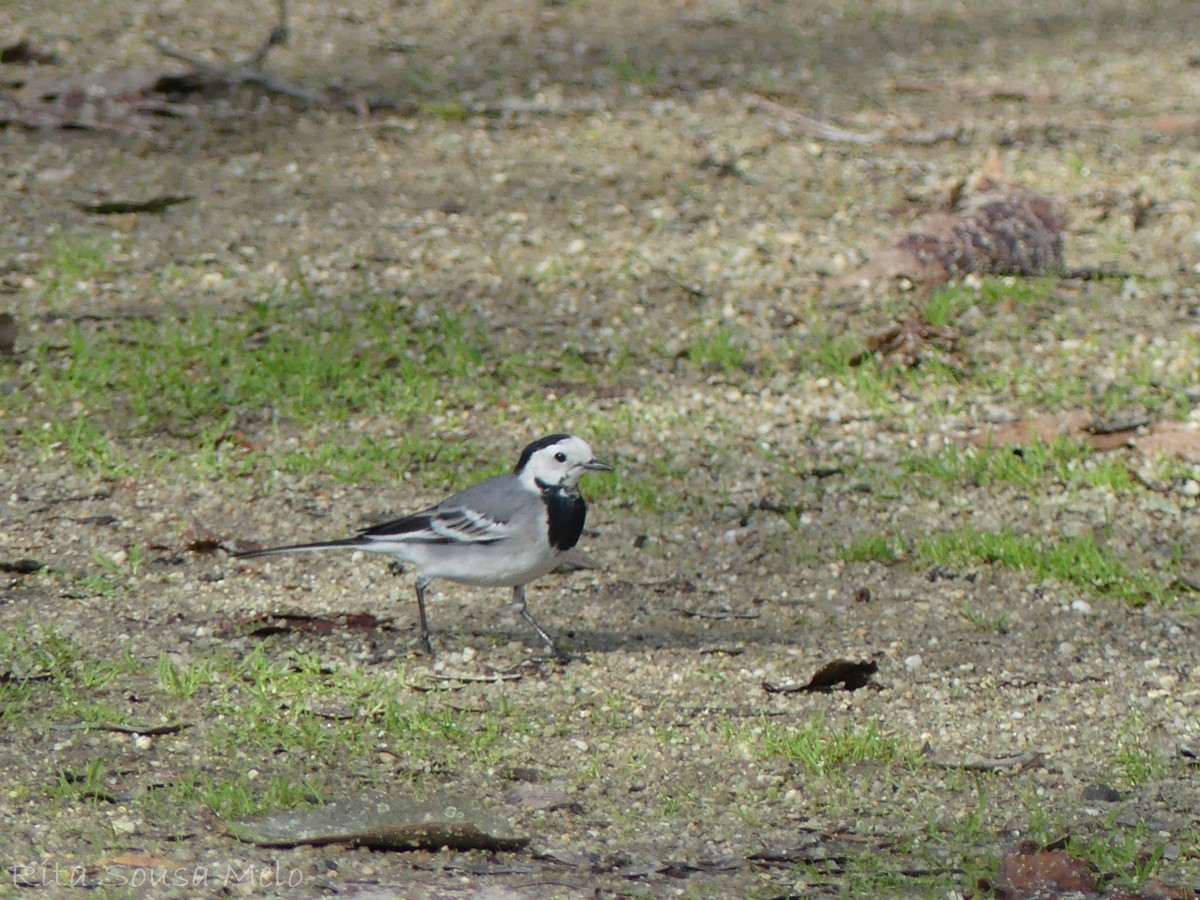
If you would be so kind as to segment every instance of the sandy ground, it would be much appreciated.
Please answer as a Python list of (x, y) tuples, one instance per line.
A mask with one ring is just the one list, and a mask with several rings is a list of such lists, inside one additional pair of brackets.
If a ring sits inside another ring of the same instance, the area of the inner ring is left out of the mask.
[[(962, 485), (939, 492), (912, 491), (899, 459), (987, 421), (1031, 412), (1029, 399), (977, 380), (946, 390), (945, 416), (919, 385), (874, 403), (847, 382), (800, 367), (806, 342), (886, 325), (887, 294), (830, 286), (999, 153), (1007, 174), (1065, 205), (1068, 263), (1137, 276), (1057, 285), (1048, 301), (987, 307), (976, 360), (1044, 359), (1048, 378), (1075, 372), (1097, 404), (1147, 348), (1161, 348), (1163, 378), (1196, 389), (1199, 135), (1192, 3), (1020, 3), (490, 2), (296, 4), (290, 45), (271, 53), (271, 72), (386, 107), (368, 116), (308, 108), (246, 89), (193, 96), (194, 117), (154, 122), (147, 135), (10, 128), (0, 134), (4, 309), (19, 317), (19, 350), (60, 340), (72, 316), (118, 330), (124, 318), (207, 306), (219, 317), (302, 280), (316, 304), (352, 312), (356, 297), (381, 294), (423, 315), (446, 309), (488, 331), (497, 354), (589, 355), (599, 373), (591, 405), (621, 423), (593, 444), (627, 472), (668, 474), (660, 508), (595, 501), (582, 547), (598, 568), (548, 578), (529, 589), (531, 609), (591, 663), (527, 665), (535, 646), (495, 593), (442, 585), (430, 615), (452, 671), (520, 671), (520, 680), (413, 697), (423, 708), (519, 720), (488, 761), (415, 759), (395, 746), (318, 771), (301, 753), (206, 749), (208, 709), (161, 694), (154, 660), (294, 653), (420, 682), (411, 587), (372, 561), (302, 559), (244, 568), (222, 554), (184, 553), (182, 530), (200, 523), (226, 544), (328, 538), (361, 526), (363, 513), (417, 509), (452, 485), (346, 484), (315, 474), (286, 480), (262, 498), (246, 485), (159, 476), (107, 479), (58, 455), (30, 458), (18, 436), (37, 423), (21, 362), (3, 364), (0, 557), (39, 559), (49, 570), (4, 576), (0, 624), (11, 635), (52, 625), (95, 658), (126, 650), (148, 667), (93, 692), (131, 715), (201, 723), (174, 736), (60, 730), (54, 686), (40, 683), (26, 712), (3, 723), (0, 860), (42, 880), (81, 864), (95, 882), (121, 854), (141, 854), (191, 873), (281, 867), (301, 884), (232, 884), (230, 893), (420, 897), (944, 895), (976, 891), (1001, 854), (1027, 836), (1063, 832), (1166, 856), (1154, 872), (1169, 882), (1200, 885), (1196, 772), (1176, 750), (1200, 732), (1194, 594), (1143, 607), (982, 562), (949, 567), (843, 561), (836, 548), (873, 535), (903, 541), (962, 524), (1058, 536), (1100, 533), (1135, 567), (1197, 552), (1192, 466), (1165, 492)], [(327, 800), (395, 786), (476, 798), (533, 841), (520, 853), (388, 853), (334, 846), (275, 850), (236, 842), (201, 803), (170, 811), (139, 800), (59, 799), (46, 785), (100, 757), (130, 783), (252, 770), (322, 778)], [(252, 4), (88, 3), (9, 4), (0, 22), (59, 54), (55, 72), (83, 73), (165, 63), (144, 40), (149, 31), (196, 52), (248, 53), (271, 24)], [(805, 723), (820, 714), (831, 733), (873, 724), (926, 761), (847, 763), (828, 773), (756, 751), (755, 729)], [(523, 416), (519, 397), (510, 410), (461, 409), (426, 428), (505, 460), (549, 422)], [(319, 616), (370, 609), (387, 628), (248, 638), (221, 623), (281, 609)], [(804, 681), (827, 660), (874, 658), (881, 690), (772, 696), (761, 683)], [(60, 240), (99, 241), (113, 249), (102, 273), (47, 300), (42, 276)], [(132, 591), (90, 594), (79, 580), (134, 546), (158, 547)], [(748, 363), (732, 372), (691, 364), (686, 348), (721, 328), (738, 332)], [(89, 216), (76, 200), (191, 194), (196, 199), (159, 215)], [(754, 104), (761, 97), (880, 141), (824, 141)], [(1019, 771), (978, 774), (934, 761), (1037, 751), (1041, 762)], [(505, 792), (524, 784), (553, 784), (569, 801), (504, 807)], [(407, 424), (364, 415), (351, 428), (386, 440)], [(250, 409), (238, 421), (248, 441), (267, 439), (271, 423)], [(104, 420), (118, 400), (80, 396), (77, 414)], [(1148, 778), (1121, 784), (1132, 757), (1156, 761)], [(157, 885), (154, 895), (196, 896), (187, 886)], [(132, 460), (153, 437), (129, 436)], [(581, 414), (554, 427), (587, 427)]]

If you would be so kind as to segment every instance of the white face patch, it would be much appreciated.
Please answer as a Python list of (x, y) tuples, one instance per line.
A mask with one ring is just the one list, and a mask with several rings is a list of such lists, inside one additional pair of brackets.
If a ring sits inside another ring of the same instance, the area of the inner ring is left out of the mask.
[(580, 438), (571, 436), (536, 451), (529, 459), (521, 475), (524, 480), (571, 489), (575, 487), (583, 474), (595, 460), (590, 446)]

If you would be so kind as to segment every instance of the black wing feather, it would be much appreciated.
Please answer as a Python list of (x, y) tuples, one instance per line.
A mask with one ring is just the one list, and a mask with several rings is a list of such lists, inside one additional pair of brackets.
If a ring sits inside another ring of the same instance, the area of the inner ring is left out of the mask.
[(505, 524), (464, 508), (450, 507), (437, 507), (369, 528), (358, 533), (360, 538), (385, 541), (390, 537), (433, 544), (452, 544), (459, 543), (492, 544), (500, 540), (504, 535), (496, 532)]

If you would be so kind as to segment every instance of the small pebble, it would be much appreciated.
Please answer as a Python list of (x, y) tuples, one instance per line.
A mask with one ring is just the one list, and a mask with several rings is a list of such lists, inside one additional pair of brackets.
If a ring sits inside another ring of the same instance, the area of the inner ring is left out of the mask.
[(127, 816), (119, 816), (112, 819), (110, 824), (113, 830), (116, 835), (129, 835), (137, 832), (137, 824), (134, 820)]
[(1083, 790), (1082, 797), (1085, 801), (1112, 803), (1121, 800), (1121, 795), (1119, 791), (1109, 785), (1098, 783), (1088, 784)]
[(910, 671), (914, 671), (922, 667), (923, 661), (921, 654), (914, 654), (905, 658), (903, 662), (905, 668)]

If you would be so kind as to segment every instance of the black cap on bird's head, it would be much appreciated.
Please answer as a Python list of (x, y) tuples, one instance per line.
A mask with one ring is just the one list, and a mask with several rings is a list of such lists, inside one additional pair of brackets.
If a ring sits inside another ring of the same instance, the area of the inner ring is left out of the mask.
[(573, 487), (585, 471), (611, 471), (612, 467), (596, 459), (589, 445), (582, 439), (569, 434), (557, 433), (537, 439), (525, 447), (514, 470), (514, 474), (521, 478), (546, 484)]

